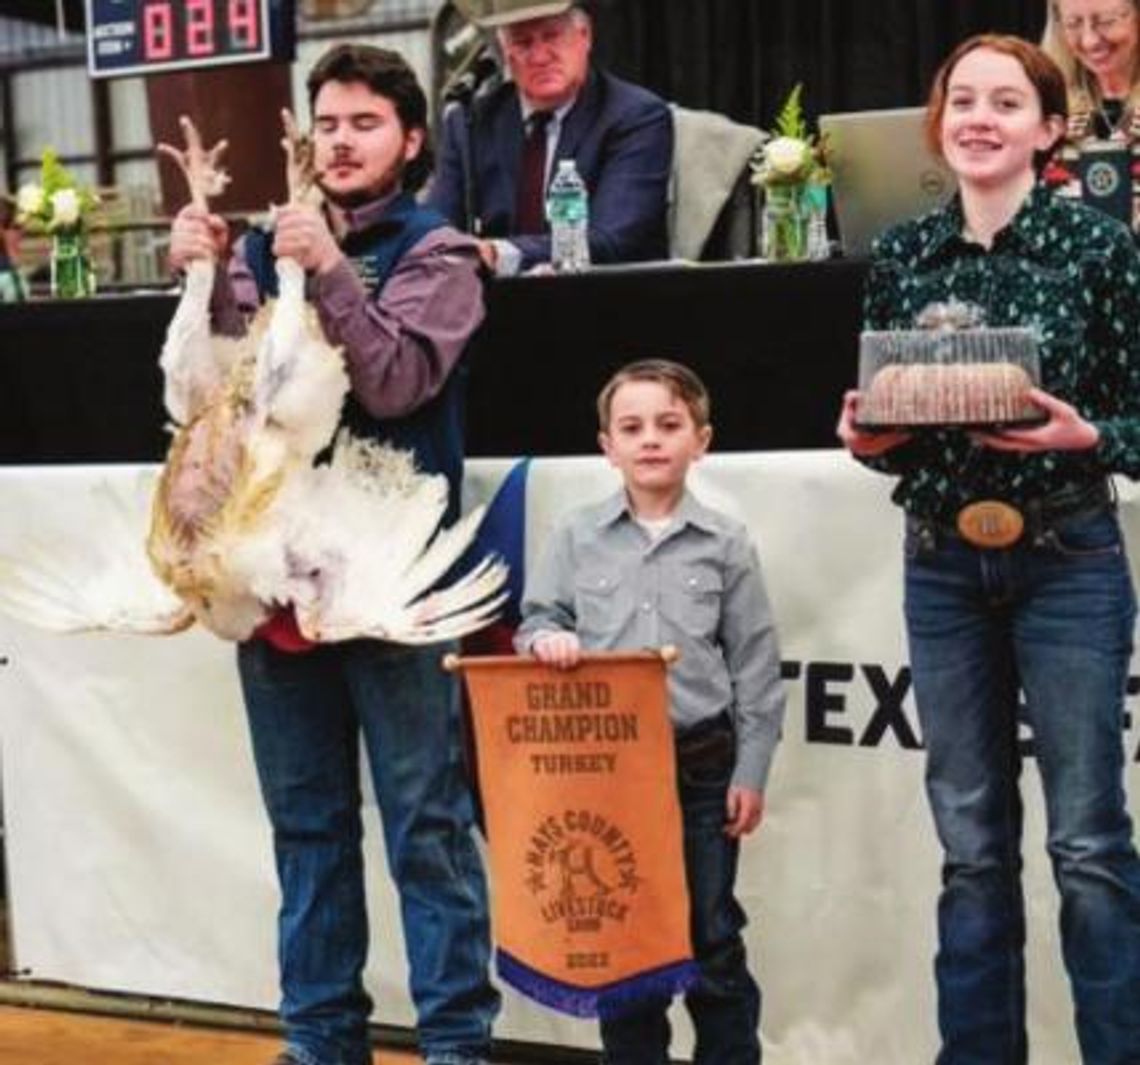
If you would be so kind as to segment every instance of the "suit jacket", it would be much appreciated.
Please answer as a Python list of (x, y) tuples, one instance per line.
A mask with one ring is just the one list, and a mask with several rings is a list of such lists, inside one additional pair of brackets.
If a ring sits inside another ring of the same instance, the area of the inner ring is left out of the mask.
[[(666, 226), (667, 193), (673, 149), (673, 127), (667, 104), (650, 92), (593, 68), (574, 105), (564, 118), (549, 173), (556, 172), (558, 160), (572, 158), (589, 191), (589, 242), (592, 261), (602, 263), (667, 258)], [(428, 201), (460, 228), (468, 228), (465, 212), (466, 160), (472, 149), (477, 193), (477, 213), (482, 219), (482, 236), (508, 238), (520, 249), (522, 270), (551, 258), (549, 233), (518, 234), (514, 227), (516, 189), (524, 132), (517, 89), (511, 81), (473, 102), (473, 136), (469, 144), (465, 106), (453, 106), (444, 116), (439, 161)]]

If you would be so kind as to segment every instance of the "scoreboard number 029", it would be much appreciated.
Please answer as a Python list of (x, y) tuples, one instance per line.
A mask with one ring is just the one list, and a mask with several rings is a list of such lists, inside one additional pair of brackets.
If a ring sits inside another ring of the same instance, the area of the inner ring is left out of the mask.
[[(256, 0), (223, 0), (220, 5), (213, 0), (182, 0), (178, 6), (183, 11), (181, 53), (189, 57), (201, 57), (217, 55), (219, 29), (229, 36), (229, 51), (258, 51), (262, 28), (260, 14)], [(142, 9), (143, 31), (143, 57), (146, 62), (172, 60), (176, 54), (176, 18), (175, 3), (170, 0), (146, 0)], [(225, 20), (222, 26), (218, 25), (218, 7), (223, 9)]]
[(114, 77), (268, 59), (292, 59), (294, 31), (294, 0), (87, 0), (88, 68), (92, 77)]

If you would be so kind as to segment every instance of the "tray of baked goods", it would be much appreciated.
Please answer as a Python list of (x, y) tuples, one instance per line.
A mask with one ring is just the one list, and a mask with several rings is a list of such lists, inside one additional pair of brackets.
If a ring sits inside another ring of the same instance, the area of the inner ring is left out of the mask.
[(977, 310), (961, 305), (933, 305), (920, 315), (917, 329), (862, 332), (860, 337), (859, 384), (860, 397), (856, 411), (856, 426), (866, 429), (939, 427), (994, 428), (1031, 426), (1046, 421), (1046, 414), (1029, 399), (1029, 391), (1040, 384), (1039, 346), (1036, 331), (1023, 327), (990, 327), (978, 324)]

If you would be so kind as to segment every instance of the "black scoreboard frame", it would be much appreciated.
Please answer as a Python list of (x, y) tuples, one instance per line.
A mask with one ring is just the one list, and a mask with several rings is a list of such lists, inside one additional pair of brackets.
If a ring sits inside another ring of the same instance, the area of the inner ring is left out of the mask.
[(294, 0), (85, 0), (87, 20), (87, 68), (91, 78), (110, 78), (199, 69), (232, 64), (274, 60), (293, 60), (295, 47)]

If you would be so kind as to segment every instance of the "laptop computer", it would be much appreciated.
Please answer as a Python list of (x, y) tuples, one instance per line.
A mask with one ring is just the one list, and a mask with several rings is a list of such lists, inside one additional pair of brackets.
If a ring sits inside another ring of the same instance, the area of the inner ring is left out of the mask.
[(841, 244), (847, 257), (867, 255), (873, 239), (890, 225), (913, 218), (943, 205), (955, 191), (955, 179), (947, 167), (926, 145), (923, 128), (925, 108), (906, 108), (821, 115), (818, 126), (829, 142), (833, 175), (832, 193)]

